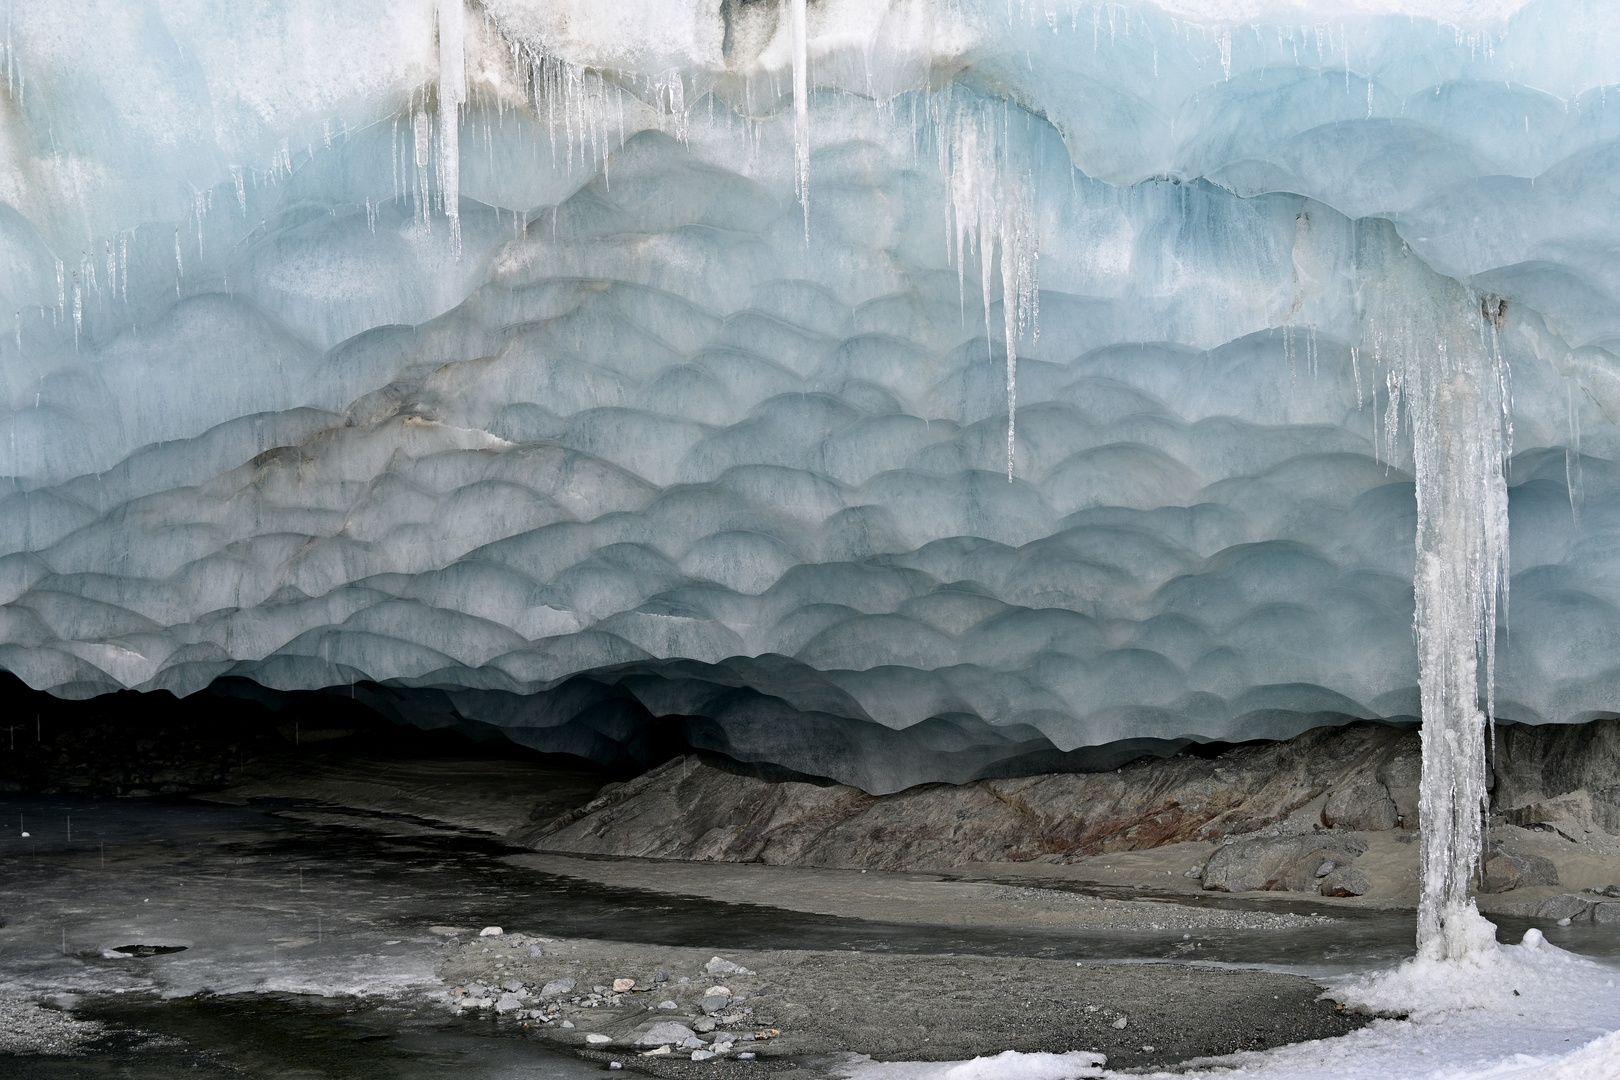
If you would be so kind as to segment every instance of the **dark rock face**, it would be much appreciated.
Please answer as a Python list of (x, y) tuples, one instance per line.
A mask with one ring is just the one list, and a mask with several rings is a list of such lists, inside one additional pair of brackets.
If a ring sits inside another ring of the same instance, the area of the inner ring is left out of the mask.
[(1488, 853), (1482, 861), (1482, 874), (1480, 891), (1486, 893), (1501, 893), (1524, 886), (1555, 886), (1560, 884), (1556, 868), (1551, 860), (1535, 855), (1513, 855), (1497, 850)]
[(1593, 825), (1611, 834), (1620, 833), (1620, 719), (1605, 719), (1579, 725), (1515, 725), (1498, 727), (1491, 760), (1494, 777), (1492, 802), (1513, 824), (1534, 825), (1558, 817), (1559, 809), (1537, 806), (1567, 794), (1583, 790), (1590, 798)]
[[(1385, 828), (1412, 823), (1416, 815), (1399, 812), (1419, 755), (1417, 732), (1371, 723), (1312, 730), (1290, 741), (1237, 747), (1213, 759), (1188, 756), (1141, 761), (1107, 773), (1049, 775), (979, 781), (959, 786), (934, 784), (876, 798), (846, 785), (772, 782), (729, 772), (694, 755), (677, 759), (603, 795), (585, 807), (530, 832), (525, 840), (535, 849), (570, 853), (888, 869), (954, 866), (971, 862), (1051, 860), (1247, 834), (1282, 821), (1323, 796), (1340, 828)], [(1299, 883), (1314, 892), (1319, 859)]]
[(1382, 831), (1394, 828), (1401, 819), (1397, 806), (1385, 784), (1376, 779), (1361, 782), (1334, 792), (1325, 803), (1322, 813), (1322, 823), (1328, 827), (1362, 831)]
[(1302, 835), (1245, 841), (1224, 845), (1208, 860), (1203, 873), (1203, 889), (1230, 892), (1260, 890), (1308, 892), (1318, 890), (1319, 884), (1341, 871), (1331, 868), (1325, 878), (1320, 872), (1324, 866), (1342, 867), (1366, 851), (1366, 844), (1352, 836), (1327, 832), (1315, 832)]

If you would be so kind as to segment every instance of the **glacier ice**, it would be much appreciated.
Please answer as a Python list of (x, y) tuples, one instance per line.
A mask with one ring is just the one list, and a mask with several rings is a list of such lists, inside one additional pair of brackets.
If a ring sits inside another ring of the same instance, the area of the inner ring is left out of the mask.
[[(0, 667), (65, 697), (118, 689), (351, 687), (419, 723), (483, 722), (537, 747), (611, 757), (653, 717), (679, 720), (693, 743), (882, 791), (1103, 746), (1285, 736), (1328, 721), (1418, 716), (1420, 655), (1462, 701), (1475, 679), (1494, 687), (1494, 716), (1531, 724), (1612, 714), (1620, 700), (1620, 368), (1620, 191), (1620, 30), (1595, 2), (1428, 2), (856, 0), (353, 0), (231, 6), (188, 0), (82, 6), (15, 0), (7, 6), (0, 136), (0, 374)], [(1413, 495), (1442, 454), (1446, 411), (1474, 416), (1474, 481), (1506, 459), (1505, 485), (1467, 506)], [(1459, 401), (1410, 361), (1440, 343), (1480, 400)], [(1427, 592), (1412, 551), (1429, 528), (1456, 541)], [(1504, 515), (1512, 536), (1511, 608), (1473, 609), (1507, 567), (1498, 539)], [(1413, 644), (1414, 610), (1432, 600), (1446, 645)]]

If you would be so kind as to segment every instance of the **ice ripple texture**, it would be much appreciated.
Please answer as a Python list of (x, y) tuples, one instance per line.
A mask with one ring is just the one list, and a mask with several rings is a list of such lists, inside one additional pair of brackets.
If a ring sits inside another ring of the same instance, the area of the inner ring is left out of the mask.
[[(1357, 338), (1356, 235), (1382, 228), (1487, 304), (1512, 381), (1512, 600), (1500, 630), (1498, 712), (1512, 721), (1568, 723), (1620, 709), (1620, 416), (1617, 161), (1620, 157), (1620, 33), (1581, 3), (1507, 4), (1479, 27), (1361, 12), (1303, 28), (1281, 2), (1224, 22), (1223, 5), (808, 4), (809, 146), (796, 139), (789, 5), (646, 5), (608, 16), (571, 3), (350, 3), (220, 15), (209, 4), (126, 4), (100, 22), (55, 4), (13, 3), (6, 24), (0, 284), (16, 327), (0, 340), (0, 667), (64, 697), (128, 688), (193, 693), (229, 676), (277, 691), (366, 684), (404, 716), (492, 723), (532, 746), (611, 758), (648, 716), (688, 718), (689, 737), (716, 750), (885, 791), (1118, 741), (1282, 737), (1328, 721), (1416, 716), (1411, 446), (1373, 342)], [(465, 82), (449, 92), (441, 44), (452, 22), (465, 33)], [(1008, 480), (1008, 334), (1017, 348), (1016, 452)]]

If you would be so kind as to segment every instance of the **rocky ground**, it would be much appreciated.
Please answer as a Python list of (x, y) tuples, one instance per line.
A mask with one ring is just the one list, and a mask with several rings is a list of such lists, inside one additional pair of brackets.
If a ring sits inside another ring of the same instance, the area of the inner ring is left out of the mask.
[(1102, 964), (1020, 958), (780, 951), (711, 952), (590, 940), (567, 940), (441, 926), (447, 939), (444, 972), (453, 1006), (608, 1062), (659, 1076), (720, 1078), (760, 1070), (817, 1072), (817, 1058), (853, 1052), (888, 1060), (956, 1060), (1007, 1049), (1060, 1052), (1074, 1049), (1104, 1052), (1113, 1068), (1161, 1068), (1195, 1058), (1343, 1034), (1368, 1021), (1318, 999), (1321, 991), (1307, 979), (1273, 973), (1167, 964)]
[(0, 1055), (72, 1055), (102, 1035), (104, 1026), (98, 1022), (78, 1019), (58, 1009), (44, 1007), (30, 1000), (0, 996)]
[[(920, 787), (878, 798), (838, 783), (769, 782), (697, 754), (675, 759), (626, 783), (606, 786), (592, 802), (512, 836), (537, 851), (563, 854), (864, 869), (948, 871), (1021, 868), (1068, 880), (1238, 894), (1282, 892), (1408, 908), (1418, 900), (1419, 736), (1415, 730), (1366, 723), (1309, 731), (1289, 741), (1238, 746), (1208, 759), (1194, 754), (1138, 761), (1107, 773), (1059, 774)], [(1566, 918), (1620, 922), (1610, 889), (1620, 892), (1620, 719), (1581, 725), (1501, 726), (1493, 753), (1491, 845), (1480, 890), (1482, 910), (1554, 920)]]

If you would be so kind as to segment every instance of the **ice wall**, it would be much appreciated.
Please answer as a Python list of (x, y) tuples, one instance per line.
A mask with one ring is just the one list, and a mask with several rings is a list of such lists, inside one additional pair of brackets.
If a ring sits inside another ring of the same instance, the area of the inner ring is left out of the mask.
[(1413, 551), (1418, 524), (1410, 376), (1368, 315), (1371, 294), (1439, 303), (1410, 348), (1480, 333), (1502, 403), (1514, 574), (1496, 645), (1496, 713), (1512, 721), (1571, 721), (1620, 710), (1619, 279), (1617, 275), (1620, 39), (1601, 4), (1151, 3), (491, 0), (487, 3), (13, 3), (6, 8), (0, 128), (0, 292), (12, 324), (0, 339), (0, 667), (68, 697), (127, 687), (192, 692), (230, 675), (276, 690), (372, 682), (405, 714), (496, 723), (532, 745), (607, 756), (649, 715), (691, 717), (707, 746), (885, 790), (1113, 741), (1271, 737), (1350, 717), (1418, 715)]

